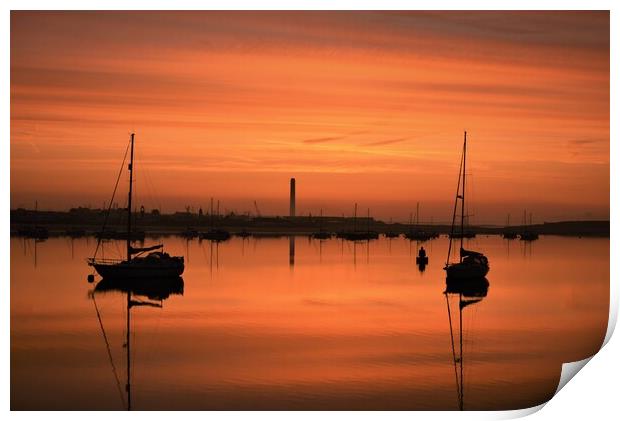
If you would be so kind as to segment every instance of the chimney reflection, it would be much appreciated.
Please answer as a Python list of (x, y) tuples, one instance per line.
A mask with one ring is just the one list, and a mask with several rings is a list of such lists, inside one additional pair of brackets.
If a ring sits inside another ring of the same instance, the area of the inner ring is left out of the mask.
[(289, 265), (291, 269), (294, 267), (295, 263), (295, 236), (289, 236)]

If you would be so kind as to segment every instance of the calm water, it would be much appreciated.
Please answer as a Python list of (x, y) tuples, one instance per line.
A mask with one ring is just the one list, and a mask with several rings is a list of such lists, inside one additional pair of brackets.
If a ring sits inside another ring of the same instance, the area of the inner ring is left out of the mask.
[[(415, 264), (416, 244), (401, 238), (354, 244), (336, 239), (320, 242), (298, 236), (294, 241), (294, 259), (289, 238), (231, 240), (220, 245), (171, 237), (163, 239), (168, 252), (187, 256), (182, 288), (159, 297), (136, 297), (132, 299), (163, 305), (131, 307), (131, 409), (459, 409), (448, 310), (449, 304), (458, 348), (458, 296), (450, 295), (446, 304), (444, 267), (447, 239), (441, 238), (424, 244), (431, 262), (422, 273)], [(465, 409), (513, 409), (534, 406), (550, 398), (558, 385), (562, 362), (582, 359), (598, 351), (606, 330), (609, 298), (609, 239), (583, 239), (546, 236), (528, 245), (491, 236), (470, 240), (468, 247), (486, 252), (491, 264), (488, 293), (481, 301), (463, 308), (463, 400)], [(11, 409), (125, 409), (126, 353), (125, 344), (127, 295), (119, 291), (95, 292), (85, 279), (89, 271), (84, 259), (93, 253), (95, 240), (56, 238), (38, 243), (11, 238)], [(106, 243), (106, 257), (116, 257), (123, 249), (123, 243)]]

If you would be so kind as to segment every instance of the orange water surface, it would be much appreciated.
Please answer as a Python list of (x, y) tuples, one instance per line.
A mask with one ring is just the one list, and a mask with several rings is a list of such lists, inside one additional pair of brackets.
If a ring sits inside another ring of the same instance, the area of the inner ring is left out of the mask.
[[(166, 252), (186, 256), (182, 294), (174, 292), (160, 301), (137, 296), (131, 298), (163, 306), (137, 306), (131, 308), (131, 409), (382, 409), (386, 410), (459, 409), (445, 291), (444, 266), (448, 240), (444, 237), (423, 244), (431, 261), (422, 273), (414, 263), (419, 244), (401, 238), (355, 243), (334, 239), (320, 242), (303, 237), (233, 239), (222, 243), (163, 237)], [(609, 240), (544, 236), (532, 243), (504, 240), (496, 236), (480, 236), (467, 242), (467, 247), (482, 251), (490, 258), (489, 287), (484, 299), (463, 309), (464, 409), (496, 410), (526, 408), (551, 399), (559, 380), (562, 363), (586, 358), (599, 350), (606, 330), (609, 304)], [(126, 409), (126, 295), (118, 290), (91, 294), (95, 286), (85, 281), (89, 270), (84, 259), (92, 255), (96, 242), (92, 239), (51, 238), (41, 243), (11, 238), (11, 409)], [(114, 257), (122, 253), (124, 243), (105, 243), (105, 257)], [(448, 297), (453, 316), (458, 314), (458, 297)]]

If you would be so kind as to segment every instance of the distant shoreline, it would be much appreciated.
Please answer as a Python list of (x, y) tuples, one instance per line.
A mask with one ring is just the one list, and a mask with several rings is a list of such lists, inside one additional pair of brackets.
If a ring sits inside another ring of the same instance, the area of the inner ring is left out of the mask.
[[(364, 231), (404, 233), (413, 230), (449, 234), (451, 226), (444, 224), (416, 224), (389, 223), (365, 217), (354, 218), (350, 217), (316, 216), (282, 217), (249, 217), (245, 215), (230, 214), (223, 216), (200, 215), (187, 212), (178, 212), (173, 214), (145, 213), (136, 212), (132, 218), (134, 227), (148, 236), (175, 235), (182, 234), (188, 231), (204, 232), (213, 228), (226, 230), (232, 233), (247, 232), (261, 236), (296, 235), (309, 235), (315, 232), (322, 231), (334, 233), (346, 231)], [(105, 212), (98, 209), (76, 208), (67, 212), (51, 211), (38, 211), (21, 209), (11, 210), (10, 229), (13, 236), (30, 227), (43, 227), (48, 231), (50, 236), (63, 235), (79, 236), (95, 234), (101, 232), (105, 218)], [(482, 235), (502, 235), (507, 231), (519, 232), (528, 231), (543, 235), (584, 236), (589, 237), (610, 237), (610, 221), (563, 221), (523, 226), (517, 225), (506, 227), (475, 225), (468, 226), (467, 230)], [(126, 228), (126, 210), (116, 209), (109, 214), (105, 231), (125, 232)]]

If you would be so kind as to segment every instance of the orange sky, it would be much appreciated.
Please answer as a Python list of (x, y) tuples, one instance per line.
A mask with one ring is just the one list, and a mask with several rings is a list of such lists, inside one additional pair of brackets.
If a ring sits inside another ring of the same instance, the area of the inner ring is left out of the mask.
[(11, 12), (11, 207), (32, 207), (37, 199), (41, 209), (62, 209), (82, 205), (100, 206), (110, 196), (130, 131), (136, 131), (137, 202), (166, 211), (180, 210), (186, 205), (207, 207), (211, 196), (221, 199), (223, 209), (252, 210), (255, 199), (264, 214), (288, 212), (288, 178), (297, 177), (298, 212), (351, 213), (355, 201), (378, 217), (405, 221), (418, 200), (422, 205), (421, 219), (449, 220), (464, 129), (468, 131), (472, 223), (503, 223), (509, 211), (517, 224), (525, 207), (534, 212), (534, 221), (609, 218), (609, 13), (584, 12), (418, 12), (396, 13), (340, 12), (54, 12)]

